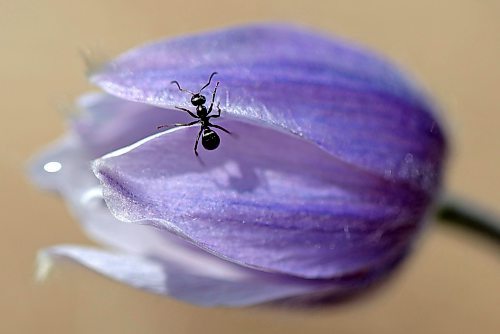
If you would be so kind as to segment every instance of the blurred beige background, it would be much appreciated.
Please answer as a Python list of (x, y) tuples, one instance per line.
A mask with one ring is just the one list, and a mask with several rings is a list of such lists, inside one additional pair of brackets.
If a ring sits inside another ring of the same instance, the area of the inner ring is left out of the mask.
[(89, 243), (58, 197), (40, 192), (27, 182), (23, 170), (26, 160), (44, 145), (64, 133), (64, 121), (60, 112), (79, 94), (89, 89), (79, 51), (89, 49), (98, 54), (111, 56), (147, 40), (240, 23), (268, 20), (284, 20), (302, 23), (361, 42), (386, 54), (413, 72), (435, 96), (445, 111), (453, 134), (454, 154), (449, 166), (448, 187), (450, 191), (466, 196), (498, 212), (500, 205), (500, 101), (500, 2), (492, 0), (346, 1), (307, 0), (249, 1), (102, 1), (0, 0), (0, 110), (2, 118), (0, 172), (2, 182), (0, 256), (1, 264), (0, 333), (496, 333), (500, 332), (500, 266), (497, 246), (482, 238), (451, 227), (435, 225), (426, 232), (419, 249), (390, 284), (375, 293), (342, 306), (312, 312), (263, 309), (202, 309), (172, 300), (144, 293), (113, 282), (78, 267), (70, 265), (58, 268), (45, 284), (35, 284), (33, 277), (35, 253), (39, 248), (59, 243)]

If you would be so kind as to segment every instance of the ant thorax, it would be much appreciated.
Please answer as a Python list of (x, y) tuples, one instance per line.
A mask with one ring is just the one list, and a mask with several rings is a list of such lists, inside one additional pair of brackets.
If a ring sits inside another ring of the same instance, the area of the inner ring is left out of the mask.
[(198, 117), (203, 119), (203, 118), (207, 117), (208, 113), (207, 108), (203, 105), (198, 105), (196, 109), (197, 115)]

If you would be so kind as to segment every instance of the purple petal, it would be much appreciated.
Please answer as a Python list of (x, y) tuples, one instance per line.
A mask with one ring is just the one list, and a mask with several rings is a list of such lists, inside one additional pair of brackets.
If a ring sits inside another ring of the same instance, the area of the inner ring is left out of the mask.
[[(155, 43), (126, 53), (91, 79), (112, 94), (139, 104), (103, 95), (80, 102), (89, 113), (73, 123), (77, 133), (61, 146), (64, 173), (57, 172), (48, 183), (38, 176), (39, 184), (58, 190), (67, 198), (89, 234), (124, 253), (118, 255), (92, 250), (68, 247), (47, 251), (48, 256), (70, 258), (104, 274), (132, 285), (200, 304), (244, 305), (296, 295), (359, 287), (387, 273), (409, 249), (439, 182), (445, 147), (442, 132), (427, 100), (394, 67), (365, 50), (299, 29), (283, 26), (252, 26)], [(146, 226), (119, 223), (103, 208), (100, 188), (88, 176), (87, 159), (124, 146), (153, 133), (157, 125), (185, 121), (187, 116), (171, 109), (176, 105), (189, 106), (189, 98), (169, 82), (176, 79), (188, 89), (199, 89), (212, 71), (218, 71), (221, 84), (218, 95), (228, 120), (220, 123), (238, 135), (237, 139), (222, 135), (221, 147), (213, 152), (202, 152), (203, 166), (193, 157), (192, 148), (198, 129), (178, 129), (155, 135), (96, 161), (94, 171), (104, 185), (104, 196), (114, 215), (120, 219), (160, 227), (162, 231)], [(166, 229), (221, 258), (210, 255), (169, 234)], [(142, 279), (138, 272), (152, 277)], [(78, 152), (83, 144), (86, 154)]]
[[(168, 111), (164, 109), (138, 103), (133, 103), (104, 93), (89, 93), (81, 97), (76, 104), (79, 111), (70, 122), (71, 130), (65, 137), (50, 145), (30, 161), (28, 173), (33, 182), (43, 189), (63, 192), (66, 188), (68, 195), (72, 193), (73, 186), (68, 186), (68, 181), (79, 182), (72, 177), (78, 178), (82, 175), (82, 182), (93, 182), (97, 184), (93, 175), (88, 173), (90, 169), (90, 160), (133, 143), (154, 133), (158, 132), (157, 126), (163, 124), (173, 124), (179, 122), (184, 122), (188, 119), (184, 113)], [(66, 171), (70, 171), (70, 175), (67, 175)], [(89, 177), (92, 181), (87, 180)]]
[(316, 144), (337, 158), (391, 179), (409, 182), (429, 192), (433, 191), (438, 183), (445, 146), (441, 129), (422, 94), (394, 67), (376, 55), (346, 42), (329, 38), (295, 27), (275, 25), (256, 25), (213, 32), (152, 43), (125, 53), (90, 79), (111, 94), (130, 100), (168, 108), (178, 105), (189, 106), (189, 98), (169, 82), (176, 79), (188, 89), (196, 90), (204, 83), (211, 72), (218, 71), (217, 79), (221, 81), (218, 97), (226, 114), (262, 123), (294, 133)]
[(162, 261), (130, 254), (109, 252), (86, 247), (70, 245), (60, 245), (42, 251), (39, 255), (39, 275), (43, 277), (50, 268), (53, 261), (71, 260), (110, 278), (129, 285), (155, 293), (174, 297), (180, 300), (204, 306), (244, 306), (256, 304), (324, 290), (335, 291), (335, 289), (323, 283), (304, 280), (298, 280), (270, 275), (244, 275), (236, 276), (199, 274), (181, 266), (176, 267), (171, 263), (166, 264)]
[(406, 184), (391, 182), (338, 160), (313, 145), (296, 137), (272, 130), (235, 121), (227, 121), (220, 124), (238, 134), (238, 139), (225, 136), (218, 150), (203, 155), (204, 165), (200, 164), (191, 151), (198, 128), (176, 129), (154, 136), (97, 160), (94, 165), (95, 173), (103, 183), (105, 199), (114, 215), (121, 220), (145, 223), (168, 229), (193, 242), (200, 247), (221, 257), (246, 266), (310, 278), (330, 278), (366, 272), (392, 261), (406, 251), (429, 201), (425, 192), (417, 191)]
[(186, 122), (189, 118), (185, 113), (168, 111), (162, 108), (154, 107), (146, 104), (134, 103), (106, 94), (97, 93), (83, 95), (76, 104), (81, 112), (72, 122), (72, 127), (82, 142), (85, 143), (85, 149), (95, 158), (120, 148), (131, 144), (150, 135), (158, 132), (157, 126), (164, 124), (172, 124)]
[[(83, 141), (73, 136), (66, 136), (42, 154), (32, 163), (31, 176), (36, 182), (46, 188), (57, 191), (64, 197), (71, 211), (78, 219), (86, 233), (93, 239), (123, 253), (116, 253), (75, 246), (59, 246), (42, 251), (44, 258), (68, 258), (109, 277), (136, 287), (171, 296), (181, 300), (200, 305), (215, 305), (238, 306), (249, 305), (297, 295), (315, 293), (326, 290), (330, 293), (337, 291), (345, 292), (351, 289), (352, 282), (316, 282), (295, 280), (259, 272), (236, 265), (204, 252), (166, 231), (143, 225), (129, 224), (119, 221), (113, 217), (103, 202), (101, 186), (89, 168), (89, 148), (84, 146), (90, 141)], [(102, 109), (101, 118), (119, 123), (114, 117), (121, 115), (114, 110)], [(55, 161), (60, 162), (62, 167), (59, 171), (49, 173), (42, 166)], [(89, 130), (95, 129), (96, 133), (88, 132), (89, 138), (97, 136), (103, 127), (97, 122)], [(103, 145), (117, 142), (116, 137), (108, 136)]]

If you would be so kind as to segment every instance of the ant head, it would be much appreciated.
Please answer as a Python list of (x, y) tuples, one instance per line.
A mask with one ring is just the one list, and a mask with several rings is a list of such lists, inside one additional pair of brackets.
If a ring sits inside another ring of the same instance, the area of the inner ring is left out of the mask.
[(204, 96), (199, 93), (196, 94), (194, 94), (191, 99), (191, 103), (195, 106), (200, 106), (206, 103), (206, 98)]

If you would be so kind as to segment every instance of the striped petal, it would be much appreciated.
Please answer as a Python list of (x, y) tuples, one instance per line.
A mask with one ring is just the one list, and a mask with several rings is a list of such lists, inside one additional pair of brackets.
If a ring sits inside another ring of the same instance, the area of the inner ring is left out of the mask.
[(416, 191), (406, 184), (394, 183), (338, 160), (306, 141), (274, 130), (234, 121), (220, 122), (239, 135), (237, 139), (226, 136), (217, 150), (203, 156), (203, 165), (193, 156), (192, 147), (198, 128), (176, 129), (151, 137), (97, 160), (94, 164), (94, 171), (103, 184), (105, 198), (113, 214), (120, 220), (154, 225), (180, 235), (202, 248), (223, 258), (250, 267), (308, 278), (328, 278), (357, 274), (394, 260), (408, 247), (429, 200), (424, 192)]
[(340, 159), (393, 180), (409, 182), (429, 192), (433, 191), (438, 183), (444, 150), (444, 140), (442, 132), (430, 105), (419, 90), (392, 65), (380, 57), (357, 46), (294, 27), (278, 25), (258, 25), (230, 29), (161, 41), (131, 50), (110, 63), (101, 71), (92, 76), (91, 80), (108, 92), (121, 98), (171, 109), (176, 105), (189, 106), (189, 96), (180, 92), (170, 82), (175, 79), (188, 89), (199, 90), (211, 72), (218, 71), (217, 80), (221, 81), (218, 97), (226, 114), (253, 121), (298, 135)]
[(256, 25), (213, 32), (152, 43), (125, 53), (93, 75), (91, 80), (109, 93), (125, 99), (167, 109), (179, 105), (189, 107), (189, 97), (169, 82), (177, 79), (185, 88), (195, 91), (203, 85), (210, 73), (217, 71), (220, 82), (218, 97), (225, 112), (225, 120), (221, 124), (237, 135), (237, 139), (223, 136), (221, 148), (203, 155), (205, 166), (200, 165), (191, 152), (197, 129), (180, 129), (153, 136), (96, 161), (94, 171), (104, 185), (104, 195), (113, 214), (121, 220), (151, 224), (177, 234), (211, 253), (244, 266), (301, 277), (324, 279), (366, 272), (393, 260), (408, 250), (439, 184), (445, 149), (443, 134), (430, 104), (418, 89), (393, 66), (378, 56), (351, 44), (298, 28), (278, 25)]

